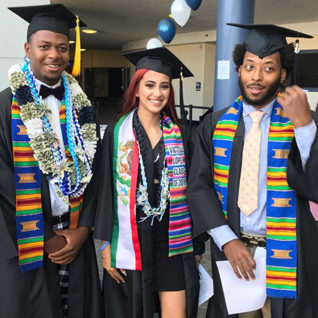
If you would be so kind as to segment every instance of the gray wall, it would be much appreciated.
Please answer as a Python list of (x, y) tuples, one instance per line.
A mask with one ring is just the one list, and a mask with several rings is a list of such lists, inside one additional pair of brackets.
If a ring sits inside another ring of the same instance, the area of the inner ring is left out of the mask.
[(9, 7), (39, 5), (45, 4), (49, 4), (51, 2), (48, 0), (28, 0), (27, 2), (24, 0), (1, 0), (0, 3), (0, 51), (0, 91), (1, 91), (8, 86), (8, 70), (13, 64), (17, 63), (23, 59), (24, 55), (24, 44), (26, 40), (26, 31), (29, 24), (6, 8)]

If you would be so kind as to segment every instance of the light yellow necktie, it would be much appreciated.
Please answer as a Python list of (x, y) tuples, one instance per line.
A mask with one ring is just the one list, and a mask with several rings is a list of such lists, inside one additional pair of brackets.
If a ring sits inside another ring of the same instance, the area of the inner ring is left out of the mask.
[(243, 153), (241, 171), (239, 190), (238, 205), (241, 211), (247, 216), (249, 215), (258, 208), (258, 187), (259, 165), (261, 134), (260, 123), (263, 116), (264, 112), (260, 110), (256, 110), (248, 114), (252, 121), (252, 126), (246, 135), (243, 149)]

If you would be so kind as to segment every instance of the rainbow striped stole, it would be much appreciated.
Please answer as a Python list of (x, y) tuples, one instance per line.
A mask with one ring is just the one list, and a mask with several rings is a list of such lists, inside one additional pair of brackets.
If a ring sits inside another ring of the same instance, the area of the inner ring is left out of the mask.
[(267, 267), (266, 276), (267, 294), (272, 297), (296, 298), (297, 294), (296, 286), (297, 264), (297, 248), (296, 225), (296, 192), (290, 188), (287, 182), (287, 166), (288, 156), (294, 136), (294, 127), (280, 105), (276, 102), (273, 107), (268, 138), (268, 158), (267, 181), (267, 218), (266, 222), (267, 236)]
[[(276, 101), (273, 106), (269, 131), (268, 140), (267, 199), (266, 209), (267, 215), (266, 221), (267, 255), (266, 283), (267, 295), (278, 298), (296, 298), (297, 294), (296, 282), (297, 264), (296, 212), (296, 193), (289, 186), (287, 180), (287, 164), (288, 156), (292, 141), (294, 137), (294, 127), (284, 112), (280, 104)], [(215, 190), (225, 216), (227, 217), (228, 181), (233, 140), (238, 126), (242, 111), (242, 97), (239, 97), (221, 117), (217, 124), (213, 135), (214, 175), (214, 182)]]
[(229, 172), (231, 157), (232, 147), (233, 141), (237, 128), (239, 119), (241, 115), (242, 109), (241, 105), (242, 97), (238, 97), (233, 104), (220, 119), (217, 124), (213, 136), (213, 143), (214, 165), (213, 169), (214, 173), (214, 183), (215, 189), (218, 199), (221, 204), (222, 209), (225, 216), (227, 219), (228, 183)]
[[(20, 117), (20, 109), (16, 97), (13, 96), (11, 108), (11, 118), (13, 155), (16, 190), (16, 216), (17, 238), (19, 262), (21, 272), (27, 271), (43, 266), (44, 237), (43, 216), (41, 190), (41, 173), (38, 164), (33, 155), (33, 151), (30, 145), (30, 140), (27, 134), (26, 128)], [(70, 197), (70, 229), (77, 228), (78, 222), (83, 200), (83, 195), (76, 197)], [(61, 100), (60, 121), (65, 149), (66, 156), (69, 157), (66, 129), (65, 100)]]
[(16, 222), (19, 263), (21, 272), (23, 272), (43, 266), (44, 234), (44, 228), (42, 212), (41, 193), (41, 172), (38, 166), (38, 162), (33, 158), (33, 151), (30, 145), (26, 129), (20, 117), (20, 110), (15, 96), (13, 96), (11, 108), (12, 138), (14, 169), (16, 189)]
[[(136, 195), (139, 161), (138, 154), (139, 154), (137, 141), (133, 129), (133, 111), (120, 119), (114, 129), (113, 156), (114, 210), (114, 220), (111, 247), (111, 263), (113, 267), (135, 270), (142, 270), (141, 254), (136, 219)], [(170, 189), (170, 208), (169, 231), (169, 256), (172, 256), (183, 253), (192, 252), (192, 228), (190, 215), (185, 195), (186, 185), (186, 174), (184, 152), (181, 134), (178, 126), (173, 123), (169, 117), (164, 117), (163, 122), (163, 133), (169, 177)]]
[(192, 233), (192, 226), (189, 208), (186, 198), (187, 176), (186, 172), (184, 148), (180, 128), (172, 122), (172, 121), (167, 115), (163, 119), (163, 127), (162, 129), (165, 147), (166, 159), (169, 177), (170, 197), (169, 228), (169, 256), (173, 256), (179, 254), (191, 252), (193, 251)]

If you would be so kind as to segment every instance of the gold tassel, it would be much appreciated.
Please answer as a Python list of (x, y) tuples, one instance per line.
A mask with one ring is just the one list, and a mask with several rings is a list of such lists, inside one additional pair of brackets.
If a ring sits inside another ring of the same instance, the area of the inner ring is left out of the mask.
[(72, 75), (75, 77), (79, 76), (81, 71), (81, 51), (80, 34), (79, 19), (77, 15), (76, 18), (76, 25), (75, 29), (76, 37), (75, 49), (74, 60), (73, 64)]

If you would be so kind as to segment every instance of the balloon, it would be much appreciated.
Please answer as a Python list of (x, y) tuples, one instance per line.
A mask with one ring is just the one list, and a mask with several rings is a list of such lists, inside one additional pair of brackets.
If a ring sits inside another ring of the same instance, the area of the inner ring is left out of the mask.
[(146, 49), (151, 49), (155, 48), (162, 47), (162, 45), (161, 41), (156, 38), (152, 38), (147, 42)]
[(191, 9), (196, 10), (198, 9), (201, 4), (202, 0), (185, 0), (187, 4)]
[(171, 8), (171, 13), (174, 20), (182, 27), (186, 24), (190, 17), (191, 11), (190, 7), (186, 4), (184, 0), (176, 0), (172, 3)]
[(158, 34), (163, 41), (167, 43), (170, 43), (174, 37), (175, 36), (176, 28), (175, 24), (169, 19), (168, 18), (164, 18), (166, 19), (162, 19), (158, 24), (157, 29)]

